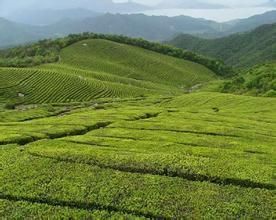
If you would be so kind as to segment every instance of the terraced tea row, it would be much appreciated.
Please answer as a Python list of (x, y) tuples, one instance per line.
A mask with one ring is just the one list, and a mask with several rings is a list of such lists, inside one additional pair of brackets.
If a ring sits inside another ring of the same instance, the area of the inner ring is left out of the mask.
[[(5, 217), (10, 214), (10, 207), (15, 207), (21, 217), (36, 216), (36, 213), (43, 213), (47, 216), (63, 216), (66, 210), (69, 216), (94, 216), (102, 219), (109, 218), (187, 218), (197, 219), (206, 217), (211, 218), (263, 218), (268, 219), (273, 216), (273, 201), (276, 185), (273, 175), (275, 171), (275, 146), (276, 120), (275, 116), (276, 104), (272, 98), (258, 98), (210, 93), (199, 93), (175, 97), (155, 97), (120, 100), (102, 100), (101, 106), (77, 104), (73, 106), (68, 105), (66, 114), (51, 116), (52, 109), (45, 106), (27, 110), (23, 113), (16, 110), (8, 112), (0, 112), (0, 116), (5, 115), (6, 121), (0, 122), (0, 137), (1, 147), (0, 162), (1, 168), (0, 197)], [(35, 112), (41, 117), (17, 123)], [(17, 111), (19, 117), (12, 122), (6, 122)], [(52, 106), (56, 112), (61, 111), (65, 106)], [(32, 206), (33, 215), (25, 211)]]
[[(82, 101), (88, 101), (95, 99), (109, 97), (131, 97), (144, 95), (158, 93), (158, 90), (151, 89), (113, 82), (107, 82), (91, 78), (86, 78), (76, 75), (60, 72), (49, 71), (40, 69), (6, 69), (3, 71), (3, 75), (11, 73), (11, 78), (5, 78), (5, 85), (11, 85), (4, 88), (0, 89), (0, 94), (7, 99), (16, 99), (26, 103), (54, 103)], [(2, 71), (0, 71), (0, 74), (2, 77)]]
[(95, 100), (99, 98), (114, 97), (132, 97), (156, 94), (174, 95), (189, 91), (191, 87), (216, 79), (215, 74), (202, 65), (164, 55), (136, 47), (105, 40), (99, 40), (93, 39), (79, 42), (61, 51), (60, 60), (59, 64), (48, 64), (33, 68), (0, 68), (0, 75), (1, 80), (0, 87), (0, 96), (10, 102), (29, 104), (44, 103), (58, 103), (75, 102)]
[(92, 70), (98, 72), (104, 72), (112, 74), (116, 76), (121, 76), (133, 79), (151, 82), (186, 89), (200, 83), (205, 83), (216, 78), (214, 73), (202, 65), (164, 55), (136, 47), (104, 40), (97, 40), (88, 40), (79, 42), (62, 50), (61, 57), (61, 62), (81, 69)]

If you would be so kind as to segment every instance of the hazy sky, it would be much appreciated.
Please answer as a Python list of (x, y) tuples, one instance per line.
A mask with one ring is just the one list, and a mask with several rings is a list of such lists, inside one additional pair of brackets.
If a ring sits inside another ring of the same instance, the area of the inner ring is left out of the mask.
[[(231, 6), (248, 5), (257, 5), (269, 1), (267, 0), (199, 0), (202, 2), (214, 3), (223, 4)], [(134, 0), (137, 2), (145, 4), (151, 4), (153, 5), (158, 3), (162, 1), (163, 0)], [(113, 0), (116, 2), (124, 2), (127, 0)], [(169, 1), (171, 0), (166, 0)]]
[[(248, 10), (247, 8), (245, 11), (244, 7), (250, 7), (262, 4), (270, 0), (176, 0), (186, 2), (195, 1), (205, 3), (216, 3), (221, 5), (232, 6), (232, 10), (234, 7), (236, 11), (229, 11), (222, 12), (218, 10), (210, 11), (212, 10), (205, 10), (199, 13), (199, 12), (194, 13), (194, 12), (189, 13), (187, 12), (173, 12), (172, 14), (161, 11), (161, 12), (157, 14), (153, 13), (148, 15), (164, 15), (171, 16), (182, 15), (186, 15), (194, 17), (200, 17), (208, 19), (220, 21), (224, 21), (232, 19), (243, 18), (251, 16), (255, 14), (260, 14), (272, 9), (260, 9), (256, 8)], [(19, 12), (24, 9), (38, 9), (42, 7), (51, 8), (56, 9), (69, 7), (73, 4), (86, 6), (88, 3), (92, 6), (95, 0), (70, 0), (70, 4), (68, 4), (68, 0), (12, 0), (0, 0), (0, 17), (4, 17)], [(131, 0), (140, 3), (150, 5), (154, 5), (164, 1), (170, 2), (174, 0)], [(112, 0), (115, 2), (125, 2), (129, 0)], [(98, 0), (98, 3), (102, 1), (104, 0)]]

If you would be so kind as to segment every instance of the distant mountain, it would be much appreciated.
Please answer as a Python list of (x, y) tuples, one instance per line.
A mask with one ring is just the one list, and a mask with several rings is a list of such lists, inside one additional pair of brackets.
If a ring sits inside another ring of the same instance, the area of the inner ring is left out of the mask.
[(168, 43), (177, 47), (190, 50), (208, 56), (223, 60), (227, 64), (236, 67), (240, 68), (249, 67), (253, 65), (270, 61), (276, 60), (276, 24), (267, 24), (269, 25), (264, 25), (256, 29), (251, 32), (240, 34), (235, 34), (227, 37), (216, 39), (206, 40), (208, 39), (202, 39), (188, 35), (181, 35), (177, 37)]
[(2, 18), (0, 18), (0, 34), (1, 32), (0, 39), (0, 47), (10, 46), (38, 40), (48, 35), (40, 28), (27, 25), (25, 25), (13, 22), (7, 20)]
[[(27, 42), (43, 38), (54, 37), (62, 37), (68, 34), (84, 32), (90, 32), (116, 34), (121, 34), (132, 37), (141, 37), (148, 40), (159, 41), (164, 41), (175, 37), (180, 34), (189, 34), (206, 38), (214, 38), (226, 36), (234, 33), (248, 31), (253, 29), (260, 25), (276, 22), (276, 11), (268, 12), (264, 14), (251, 17), (247, 19), (237, 20), (231, 22), (221, 23), (213, 21), (185, 16), (170, 17), (162, 16), (148, 16), (141, 14), (100, 14), (83, 9), (43, 10), (42, 9), (36, 12), (29, 9), (30, 13), (22, 12), (25, 15), (16, 14), (12, 16), (19, 21), (21, 16), (26, 18), (21, 20), (27, 23), (40, 24), (50, 24), (45, 26), (25, 25), (6, 21), (1, 27), (1, 33), (9, 33), (10, 36), (2, 34), (0, 38), (5, 40), (0, 41), (0, 47)], [(130, 1), (127, 5), (132, 4)]]
[(100, 13), (95, 12), (85, 9), (64, 9), (60, 10), (42, 9), (36, 9), (34, 10), (20, 10), (5, 17), (9, 19), (9, 20), (22, 23), (33, 25), (48, 25), (56, 23), (61, 21), (62, 20), (70, 19), (71, 20), (81, 20), (90, 17), (95, 17), (101, 15)]
[(142, 11), (152, 9), (151, 7), (133, 2), (132, 0), (128, 0), (128, 2), (118, 3), (114, 4), (113, 2), (113, 6), (111, 10), (110, 8), (107, 12), (124, 13), (130, 13)]
[(195, 0), (191, 1), (192, 0), (171, 0), (169, 1), (165, 0), (163, 1), (157, 5), (157, 8), (162, 8), (166, 9), (175, 8), (179, 8), (196, 9), (212, 9), (225, 8), (226, 6), (219, 4), (215, 4), (207, 3)]
[(110, 12), (115, 13), (121, 13), (136, 12), (150, 8), (147, 6), (130, 1), (123, 3), (116, 3), (111, 0), (52, 0), (42, 1), (26, 0), (22, 1), (14, 0), (1, 0), (1, 7), (6, 7), (6, 11), (9, 10), (10, 14), (15, 13), (21, 11), (21, 13), (26, 13), (23, 11), (29, 11), (51, 9), (63, 10), (74, 9), (81, 9), (90, 10), (95, 12), (104, 13)]
[[(43, 26), (35, 26), (20, 24), (3, 19), (4, 23), (0, 27), (1, 33), (10, 33), (0, 36), (0, 47), (4, 47), (10, 45), (14, 45), (50, 37), (61, 37), (73, 33), (89, 32), (115, 34), (120, 34), (132, 37), (141, 37), (148, 40), (161, 41), (174, 37), (181, 33), (198, 34), (202, 34), (206, 32), (216, 32), (220, 25), (221, 24), (211, 21), (184, 16), (173, 17), (159, 16), (148, 16), (141, 14), (124, 15), (118, 14), (105, 14), (100, 16), (86, 18), (81, 20), (75, 19), (64, 19), (51, 25)], [(62, 17), (70, 11), (64, 10), (61, 12), (67, 12), (59, 16)], [(49, 19), (41, 16), (41, 21), (45, 18), (49, 23)], [(57, 16), (51, 19), (57, 19)]]
[(276, 23), (276, 10), (272, 10), (274, 11), (270, 11), (263, 14), (257, 15), (244, 19), (237, 20), (230, 22), (224, 24), (230, 24), (232, 23), (231, 27), (226, 31), (226, 34), (249, 31), (254, 29), (259, 26), (266, 24), (271, 24)]
[(180, 33), (199, 34), (207, 32), (214, 32), (219, 27), (218, 23), (211, 21), (184, 16), (173, 17), (159, 16), (148, 16), (141, 14), (124, 15), (118, 14), (107, 14), (94, 18), (88, 18), (84, 20), (80, 21), (71, 22), (65, 21), (55, 25), (49, 27), (49, 32), (56, 33), (64, 34), (84, 32), (108, 33), (111, 34), (120, 34), (132, 37), (141, 37), (150, 40), (158, 41), (162, 41), (175, 36)]

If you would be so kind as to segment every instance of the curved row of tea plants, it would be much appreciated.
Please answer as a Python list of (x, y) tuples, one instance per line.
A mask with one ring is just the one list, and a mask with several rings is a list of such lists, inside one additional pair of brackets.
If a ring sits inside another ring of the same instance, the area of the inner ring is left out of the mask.
[(99, 102), (52, 105), (33, 106), (29, 109), (0, 111), (0, 198), (1, 216), (7, 217), (32, 218), (42, 216), (46, 218), (90, 218), (155, 219), (176, 218), (203, 219), (201, 218), (224, 219), (230, 216), (234, 218), (273, 218), (275, 187), (275, 160), (276, 104), (272, 98), (258, 98), (215, 93), (196, 93), (173, 97), (158, 97), (118, 99), (106, 99)]

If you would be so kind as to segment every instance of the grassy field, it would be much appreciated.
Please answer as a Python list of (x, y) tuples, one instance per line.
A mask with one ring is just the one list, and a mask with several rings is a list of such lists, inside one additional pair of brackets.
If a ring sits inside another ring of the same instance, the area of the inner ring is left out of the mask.
[(0, 194), (1, 216), (5, 218), (60, 218), (141, 219), (154, 218), (223, 219), (227, 218), (240, 219), (272, 219), (273, 215), (276, 184), (275, 180), (276, 102), (271, 98), (259, 98), (211, 93), (195, 93), (179, 96), (171, 96), (119, 99), (104, 99), (93, 102), (67, 104), (31, 106), (27, 109), (4, 111), (0, 112), (0, 141), (1, 145)]

